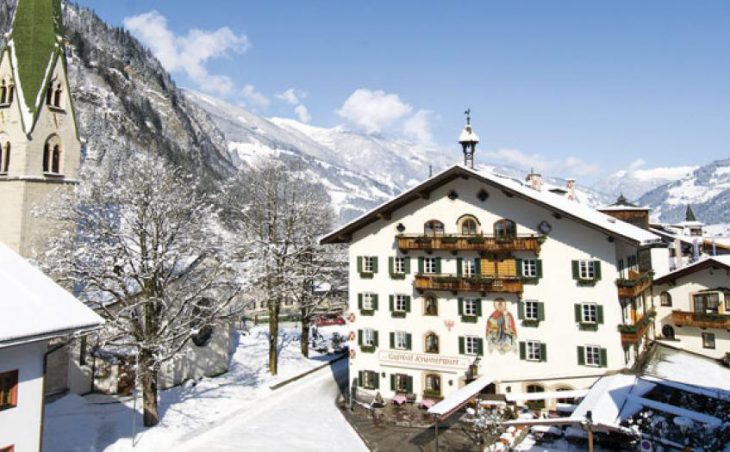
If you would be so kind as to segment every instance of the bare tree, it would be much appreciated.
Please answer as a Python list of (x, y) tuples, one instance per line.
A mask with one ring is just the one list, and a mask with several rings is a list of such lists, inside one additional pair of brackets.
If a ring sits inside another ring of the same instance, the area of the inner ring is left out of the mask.
[(143, 393), (144, 426), (152, 426), (159, 422), (157, 402), (157, 378), (161, 363), (173, 359), (198, 332), (232, 315), (231, 303), (239, 289), (218, 227), (213, 202), (199, 192), (196, 181), (151, 156), (137, 155), (128, 159), (113, 172), (88, 174), (73, 194), (54, 203), (43, 213), (56, 220), (76, 225), (52, 237), (43, 264), (56, 279), (72, 283), (81, 296), (108, 321), (102, 336), (104, 344), (132, 348), (137, 353)]
[(312, 283), (316, 276), (314, 252), (318, 237), (326, 232), (330, 227), (333, 216), (329, 198), (323, 186), (311, 180), (304, 172), (292, 170), (280, 162), (267, 161), (252, 169), (243, 171), (233, 180), (227, 190), (226, 217), (229, 227), (233, 230), (241, 231), (241, 240), (250, 250), (250, 257), (247, 263), (248, 277), (267, 302), (269, 319), (269, 371), (274, 376), (278, 371), (278, 340), (279, 318), (282, 303), (306, 292), (310, 292)]

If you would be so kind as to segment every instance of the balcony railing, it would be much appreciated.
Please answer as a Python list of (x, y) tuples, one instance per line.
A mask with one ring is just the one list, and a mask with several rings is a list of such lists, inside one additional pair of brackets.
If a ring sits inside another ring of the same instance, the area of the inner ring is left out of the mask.
[(653, 272), (649, 271), (649, 272), (640, 273), (630, 270), (628, 278), (620, 278), (615, 281), (618, 288), (618, 294), (620, 298), (632, 298), (638, 296), (652, 285)]
[(442, 234), (432, 235), (412, 234), (397, 235), (398, 247), (401, 251), (416, 250), (422, 250), (431, 251), (436, 250), (459, 251), (511, 252), (516, 251), (532, 251), (539, 253), (540, 245), (544, 238), (537, 235), (533, 235), (498, 238), (492, 236), (476, 235), (464, 235)]
[(730, 314), (701, 313), (686, 311), (672, 311), (672, 322), (677, 326), (689, 326), (703, 328), (730, 329)]
[(457, 292), (488, 292), (511, 293), (523, 293), (523, 282), (518, 276), (487, 276), (463, 277), (456, 275), (426, 275), (420, 274), (415, 276), (415, 287), (417, 291), (432, 290), (439, 290)]
[(619, 325), (618, 328), (621, 334), (622, 343), (636, 343), (642, 338), (649, 327), (652, 323), (656, 315), (654, 308), (647, 312), (641, 317), (637, 319), (633, 325)]

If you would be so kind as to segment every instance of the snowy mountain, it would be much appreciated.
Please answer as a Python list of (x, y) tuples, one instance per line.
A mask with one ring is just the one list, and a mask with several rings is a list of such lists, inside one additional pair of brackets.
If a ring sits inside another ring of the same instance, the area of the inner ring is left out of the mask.
[(598, 182), (592, 186), (593, 189), (611, 196), (615, 199), (621, 194), (625, 195), (629, 200), (635, 200), (639, 198), (644, 194), (656, 188), (666, 184), (680, 179), (688, 175), (698, 168), (697, 166), (681, 166), (677, 167), (661, 167), (650, 169), (632, 169), (619, 171)]
[(713, 162), (698, 168), (680, 179), (658, 187), (646, 193), (638, 199), (638, 203), (652, 208), (652, 217), (663, 222), (674, 222), (683, 220), (687, 204), (691, 205), (698, 219), (708, 224), (730, 223), (730, 158)]

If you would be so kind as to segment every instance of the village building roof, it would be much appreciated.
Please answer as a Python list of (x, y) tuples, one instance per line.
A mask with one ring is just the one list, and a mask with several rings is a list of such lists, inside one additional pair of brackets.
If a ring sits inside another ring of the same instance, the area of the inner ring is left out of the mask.
[(711, 256), (700, 259), (683, 267), (670, 272), (654, 280), (653, 284), (655, 285), (664, 284), (675, 281), (679, 278), (689, 275), (708, 268), (719, 267), (726, 269), (730, 269), (730, 255), (720, 255), (718, 256)]

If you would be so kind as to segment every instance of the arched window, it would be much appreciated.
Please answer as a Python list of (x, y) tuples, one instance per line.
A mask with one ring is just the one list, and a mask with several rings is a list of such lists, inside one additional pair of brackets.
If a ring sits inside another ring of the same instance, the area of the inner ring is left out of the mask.
[(9, 141), (4, 144), (0, 150), (0, 173), (8, 173), (11, 153), (11, 145)]
[(441, 394), (441, 380), (440, 375), (436, 374), (427, 374), (425, 377), (425, 392), (429, 395), (433, 395), (437, 396)]
[(424, 234), (429, 235), (440, 235), (444, 233), (444, 224), (437, 220), (429, 220), (424, 225)]
[(61, 173), (62, 151), (62, 146), (60, 139), (57, 135), (51, 135), (46, 142), (44, 146), (42, 167), (44, 173), (59, 174)]
[(424, 351), (427, 353), (439, 353), (439, 338), (434, 332), (430, 332), (425, 335)]
[(7, 103), (8, 89), (5, 80), (3, 80), (1, 85), (0, 86), (0, 104), (5, 104)]
[(461, 225), (461, 233), (464, 235), (476, 235), (478, 232), (478, 227), (476, 221), (472, 219), (465, 219)]
[(508, 219), (504, 219), (497, 221), (494, 225), (494, 234), (497, 239), (501, 239), (508, 240), (513, 238), (517, 235), (516, 228), (516, 224), (512, 221)]
[(675, 334), (673, 326), (669, 325), (664, 325), (662, 328), (662, 335), (667, 339), (674, 340), (675, 338)]
[(54, 105), (53, 104), (53, 95), (54, 91), (53, 84), (54, 83), (50, 82), (47, 88), (46, 95), (46, 104), (50, 106)]
[[(545, 407), (545, 399), (540, 399), (538, 400), (531, 400), (527, 402), (528, 407), (533, 410), (539, 410)], [(544, 386), (537, 384), (530, 384), (526, 386), (527, 393), (540, 393), (545, 392)]]
[(54, 145), (51, 158), (51, 172), (58, 174), (60, 173), (60, 168), (61, 152), (60, 145)]
[(424, 315), (433, 316), (438, 316), (438, 303), (437, 299), (434, 295), (430, 294), (425, 296), (424, 301)]
[(62, 90), (59, 83), (55, 91), (53, 103), (55, 107), (60, 108), (61, 108)]
[(661, 306), (671, 307), (672, 305), (672, 299), (670, 294), (666, 291), (662, 291), (660, 295), (660, 302)]
[(8, 97), (7, 102), (8, 104), (12, 104), (14, 99), (14, 85), (10, 85), (8, 88)]
[[(576, 398), (559, 398), (558, 400), (557, 398), (557, 403), (572, 404), (576, 402)], [(556, 387), (555, 391), (560, 392), (570, 391), (573, 389), (572, 388), (565, 386), (557, 388)]]
[(43, 161), (43, 172), (45, 173), (49, 172), (49, 164), (51, 151), (51, 147), (50, 143), (47, 142), (44, 146)]

